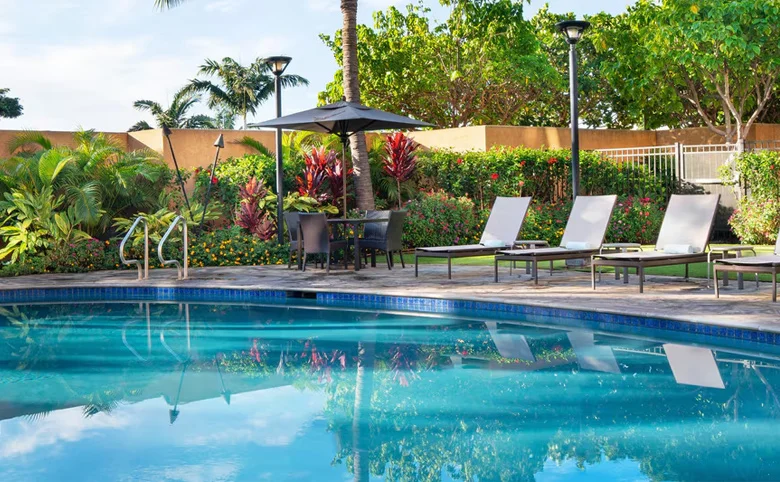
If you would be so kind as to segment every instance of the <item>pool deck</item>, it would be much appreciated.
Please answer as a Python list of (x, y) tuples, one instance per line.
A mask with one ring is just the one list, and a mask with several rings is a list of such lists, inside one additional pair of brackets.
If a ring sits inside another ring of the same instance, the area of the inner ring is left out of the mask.
[(493, 283), (493, 268), (485, 266), (453, 266), (453, 280), (446, 279), (446, 265), (420, 265), (420, 278), (414, 278), (414, 266), (407, 265), (406, 270), (398, 266), (389, 272), (384, 266), (364, 269), (359, 272), (334, 268), (328, 276), (322, 269), (309, 269), (304, 273), (281, 266), (199, 268), (190, 270), (190, 279), (176, 282), (174, 270), (150, 270), (150, 280), (138, 281), (134, 270), (109, 271), (81, 274), (49, 274), (0, 279), (0, 289), (95, 287), (177, 286), (199, 288), (224, 288), (320, 291), (489, 301), (667, 318), (754, 329), (780, 333), (780, 303), (771, 303), (771, 285), (763, 282), (757, 290), (751, 275), (745, 275), (745, 290), (737, 290), (735, 281), (721, 291), (721, 298), (717, 300), (704, 279), (697, 279), (686, 282), (679, 278), (648, 275), (644, 294), (639, 294), (635, 275), (628, 286), (605, 273), (595, 292), (590, 288), (590, 275), (583, 272), (557, 270), (552, 277), (540, 269), (540, 282), (537, 287), (519, 268), (510, 276), (507, 268), (502, 269), (500, 283)]

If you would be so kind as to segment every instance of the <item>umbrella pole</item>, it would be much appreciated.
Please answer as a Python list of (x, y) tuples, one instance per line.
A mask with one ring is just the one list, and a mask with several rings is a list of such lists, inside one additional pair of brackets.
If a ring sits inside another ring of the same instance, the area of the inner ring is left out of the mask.
[(347, 179), (348, 167), (346, 155), (346, 144), (348, 141), (348, 137), (342, 137), (342, 148), (343, 164), (342, 168), (343, 190), (343, 209), (344, 217), (347, 218)]

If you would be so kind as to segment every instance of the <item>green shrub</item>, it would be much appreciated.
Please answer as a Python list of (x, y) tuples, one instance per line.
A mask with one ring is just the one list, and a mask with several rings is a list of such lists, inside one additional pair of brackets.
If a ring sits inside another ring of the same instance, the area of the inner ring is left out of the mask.
[(620, 198), (616, 204), (606, 236), (606, 241), (614, 243), (625, 242), (648, 244), (654, 244), (657, 238), (664, 215), (665, 205), (654, 201), (649, 198), (633, 197)]
[[(259, 154), (235, 158), (233, 157), (218, 163), (215, 175), (215, 183), (212, 187), (211, 195), (213, 199), (218, 199), (223, 203), (227, 212), (233, 213), (240, 203), (239, 187), (247, 184), (250, 178), (254, 177), (262, 181), (275, 193), (276, 189), (276, 176), (275, 159)], [(295, 177), (301, 174), (303, 167), (302, 161), (296, 159), (284, 161), (284, 188), (286, 193), (297, 191)], [(196, 195), (200, 198), (204, 197), (210, 180), (210, 167), (203, 169), (196, 169), (195, 176)]]
[(530, 207), (519, 236), (520, 239), (537, 240), (547, 240), (551, 246), (559, 246), (563, 233), (571, 208), (572, 202), (560, 202), (558, 203), (535, 203)]
[[(501, 148), (483, 152), (458, 153), (449, 151), (436, 151), (420, 152), (418, 156), (418, 182), (421, 188), (443, 190), (454, 196), (470, 196), (481, 210), (489, 207), (496, 196), (532, 196), (536, 202), (553, 203), (566, 199), (570, 196), (570, 151), (518, 148)], [(655, 176), (642, 164), (634, 165), (605, 160), (598, 153), (583, 151), (580, 155), (582, 194), (616, 194), (666, 199), (677, 187), (671, 171), (660, 176)]]
[(742, 198), (729, 220), (730, 226), (739, 239), (745, 244), (774, 244), (777, 238), (777, 234), (780, 227), (780, 200), (774, 197), (762, 198), (758, 196)]
[(261, 241), (255, 236), (246, 233), (239, 227), (235, 226), (230, 228), (201, 234), (193, 239), (189, 249), (190, 265), (194, 267), (211, 266), (260, 265), (274, 265), (287, 264), (289, 257), (289, 248), (287, 244), (280, 245), (273, 241)]
[(482, 229), (480, 218), (476, 215), (473, 201), (464, 197), (454, 198), (443, 192), (424, 193), (420, 199), (408, 202), (405, 208), (408, 212), (404, 229), (404, 245), (410, 248), (417, 247), (468, 244), (479, 242)]
[(721, 177), (725, 183), (730, 183), (738, 191), (745, 191), (746, 195), (740, 196), (737, 208), (729, 219), (729, 223), (734, 233), (743, 243), (754, 244), (771, 244), (775, 242), (780, 224), (780, 159), (780, 153), (771, 151), (761, 151), (741, 154), (735, 161), (733, 165), (724, 165), (721, 169)]
[(115, 243), (103, 242), (91, 239), (83, 242), (64, 244), (53, 249), (44, 257), (46, 271), (56, 273), (72, 273), (111, 269), (116, 268), (119, 263), (118, 245)]

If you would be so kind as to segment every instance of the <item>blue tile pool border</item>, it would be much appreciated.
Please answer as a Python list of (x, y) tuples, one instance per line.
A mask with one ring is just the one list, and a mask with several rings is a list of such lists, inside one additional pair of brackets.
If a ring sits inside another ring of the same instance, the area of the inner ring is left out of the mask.
[(290, 298), (316, 298), (317, 304), (334, 307), (354, 307), (404, 311), (422, 313), (450, 313), (457, 316), (484, 317), (489, 316), (491, 320), (522, 320), (572, 328), (611, 330), (617, 328), (622, 332), (640, 333), (645, 330), (655, 330), (680, 333), (695, 336), (697, 340), (728, 339), (754, 344), (780, 345), (780, 333), (744, 328), (665, 318), (517, 304), (501, 302), (330, 292), (304, 290), (293, 292), (282, 290), (225, 288), (165, 287), (69, 287), (65, 288), (36, 288), (0, 290), (0, 304), (54, 301), (155, 301), (242, 302), (285, 301)]

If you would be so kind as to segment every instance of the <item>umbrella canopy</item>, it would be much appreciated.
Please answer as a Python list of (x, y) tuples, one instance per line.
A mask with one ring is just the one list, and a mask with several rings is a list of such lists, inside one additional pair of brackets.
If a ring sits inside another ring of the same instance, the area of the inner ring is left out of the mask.
[[(348, 102), (343, 100), (331, 104), (262, 122), (248, 125), (249, 127), (287, 129), (325, 133), (338, 135), (341, 139), (345, 158), (345, 144), (348, 137), (359, 132), (389, 129), (410, 129), (422, 127), (436, 127), (431, 124), (380, 110), (371, 108), (358, 103)], [(344, 159), (343, 180), (344, 206), (344, 216), (347, 212), (346, 203), (347, 190), (346, 185), (347, 176), (346, 159)]]
[(434, 127), (433, 125), (410, 118), (367, 107), (361, 104), (344, 101), (334, 103), (263, 122), (249, 125), (250, 127), (263, 128), (278, 128), (335, 134), (343, 138), (358, 132), (388, 129), (410, 129), (422, 127)]

